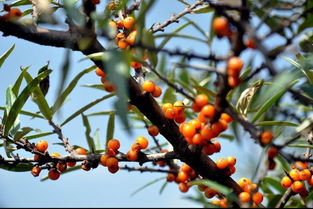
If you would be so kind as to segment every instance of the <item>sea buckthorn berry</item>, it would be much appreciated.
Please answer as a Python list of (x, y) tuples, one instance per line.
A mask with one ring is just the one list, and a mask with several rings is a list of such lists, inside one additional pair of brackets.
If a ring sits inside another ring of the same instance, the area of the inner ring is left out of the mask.
[(149, 92), (153, 92), (155, 89), (155, 85), (153, 81), (149, 80), (145, 80), (142, 84), (142, 87), (144, 91)]
[(95, 5), (100, 3), (100, 0), (92, 0), (92, 3)]
[(226, 171), (225, 174), (229, 176), (235, 173), (236, 172), (236, 168), (233, 166), (228, 166)]
[(118, 160), (114, 157), (109, 157), (106, 161), (106, 165), (109, 169), (111, 166), (112, 170), (114, 170), (114, 168), (118, 167)]
[(105, 91), (109, 92), (113, 92), (116, 91), (116, 87), (115, 86), (112, 82), (108, 81), (107, 81), (103, 83), (103, 88), (104, 86)]
[(292, 169), (291, 171), (290, 169), (289, 176), (295, 181), (299, 181), (300, 179), (300, 173), (298, 169)]
[(140, 62), (136, 62), (132, 61), (130, 64), (131, 67), (135, 69), (138, 69), (142, 67), (142, 64)]
[(75, 150), (77, 153), (77, 154), (82, 155), (87, 155), (87, 151), (83, 148), (80, 147)]
[(252, 199), (253, 202), (258, 205), (259, 203), (260, 205), (263, 200), (263, 194), (259, 192), (255, 192), (257, 193), (253, 194)]
[(196, 129), (194, 125), (189, 123), (186, 123), (182, 128), (182, 134), (186, 137), (193, 137), (196, 133)]
[(122, 40), (126, 38), (124, 33), (118, 33), (115, 38), (115, 42), (117, 45), (119, 41)]
[(110, 20), (108, 24), (112, 29), (117, 30), (117, 25), (115, 21), (111, 20)]
[(175, 122), (180, 123), (184, 122), (186, 119), (186, 115), (182, 112), (179, 113), (178, 112), (175, 118)]
[(133, 45), (134, 45), (136, 39), (137, 31), (135, 30), (133, 31), (127, 36), (126, 41), (128, 44), (132, 46)]
[(23, 13), (19, 10), (21, 9), (15, 8), (11, 8), (9, 12), (9, 17), (13, 19), (16, 19), (22, 16)]
[(176, 178), (174, 174), (172, 173), (168, 173), (167, 178), (168, 183), (169, 182), (173, 182)]
[(60, 177), (60, 173), (56, 170), (54, 169), (50, 169), (48, 173), (48, 178), (52, 180), (56, 180)]
[(34, 157), (34, 161), (38, 161), (37, 162), (42, 160), (42, 156), (41, 156), (37, 154), (35, 154)]
[(126, 40), (127, 39), (120, 39), (117, 44), (120, 49), (126, 49), (130, 46), (129, 45)]
[(58, 162), (56, 165), (57, 170), (61, 172), (61, 173), (65, 172), (67, 168), (67, 164), (63, 162)]
[(209, 100), (207, 96), (208, 95), (202, 94), (200, 94), (195, 97), (195, 103), (198, 105), (196, 106), (202, 107), (208, 104)]
[(211, 155), (215, 153), (215, 145), (211, 143), (208, 144), (202, 147), (204, 148), (202, 149), (203, 151), (206, 155)]
[(232, 76), (228, 76), (228, 85), (232, 88), (233, 88), (237, 87), (240, 83), (240, 81), (238, 77)]
[(208, 119), (204, 114), (205, 113), (200, 112), (198, 115), (198, 119), (201, 123), (205, 123), (209, 120)]
[(101, 155), (100, 160), (99, 161), (101, 165), (106, 166), (106, 162), (109, 157), (112, 157), (110, 155), (106, 154), (105, 155)]
[(193, 101), (191, 106), (194, 112), (200, 112), (202, 108), (203, 107), (199, 106), (194, 102)]
[(247, 178), (241, 178), (242, 179), (239, 179), (238, 183), (242, 189), (243, 188), (245, 187), (243, 186), (253, 183)]
[(256, 49), (256, 45), (253, 39), (253, 38), (250, 37), (246, 39), (245, 44), (245, 45), (247, 48)]
[(157, 126), (153, 125), (152, 125), (148, 127), (148, 131), (149, 135), (153, 136), (157, 136), (159, 134), (159, 130)]
[(276, 166), (276, 163), (273, 158), (269, 158), (268, 161), (268, 169), (270, 170), (274, 170)]
[(310, 186), (313, 187), (313, 174), (310, 179), (307, 181)]
[(216, 111), (214, 106), (210, 104), (207, 104), (209, 105), (205, 105), (201, 110), (201, 113), (205, 114), (203, 115), (210, 119), (212, 119), (214, 116)]
[(227, 201), (227, 200), (228, 199), (225, 198), (221, 199), (219, 204), (221, 208), (229, 208)]
[(214, 152), (220, 152), (221, 148), (221, 146), (219, 142), (218, 141), (214, 141), (213, 143), (214, 147)]
[(104, 84), (107, 80), (106, 81), (106, 76), (102, 76), (101, 79), (101, 83)]
[(228, 160), (225, 159), (225, 158), (221, 158), (217, 160), (216, 164), (219, 169), (224, 169), (229, 165)]
[(216, 137), (222, 132), (224, 128), (223, 124), (219, 121), (215, 122), (213, 125), (212, 123), (211, 129), (213, 133), (213, 136)]
[(165, 103), (162, 107), (162, 111), (165, 112), (167, 112), (165, 111), (169, 108), (173, 108), (173, 105), (170, 103)]
[(227, 159), (229, 166), (234, 166), (236, 163), (236, 158), (232, 156), (229, 156), (225, 159)]
[(182, 182), (180, 183), (179, 184), (179, 189), (182, 193), (186, 193), (189, 189), (189, 185), (188, 187), (187, 183)]
[(141, 148), (140, 144), (136, 143), (134, 143), (133, 145), (132, 143), (131, 150), (138, 152), (142, 149)]
[(67, 162), (66, 164), (68, 165), (66, 166), (73, 167), (76, 165), (76, 162)]
[(128, 151), (126, 155), (127, 159), (127, 160), (132, 161), (136, 161), (138, 158), (138, 152), (133, 150), (129, 150), (131, 151)]
[(81, 167), (83, 170), (87, 171), (91, 170), (91, 169), (90, 165), (86, 164), (82, 164)]
[(110, 156), (115, 156), (116, 155), (116, 151), (110, 148), (109, 147), (106, 151), (106, 154)]
[(176, 101), (173, 105), (174, 107), (177, 111), (179, 113), (183, 112), (185, 108), (184, 107), (184, 103), (181, 101)]
[(281, 182), (282, 187), (286, 188), (285, 189), (289, 188), (292, 184), (292, 180), (287, 176), (284, 176), (281, 181), (280, 184)]
[(41, 152), (45, 152), (47, 150), (48, 146), (48, 142), (45, 140), (39, 140), (36, 144), (36, 149)]
[(194, 125), (197, 130), (201, 129), (201, 122), (197, 119), (193, 119), (189, 121), (189, 123)]
[(156, 89), (152, 92), (151, 93), (153, 97), (157, 98), (161, 96), (162, 92), (162, 91), (161, 87), (156, 85), (155, 88)]
[(135, 142), (139, 144), (141, 149), (146, 149), (148, 147), (148, 143), (149, 143), (147, 139), (145, 137), (141, 136), (140, 136), (136, 138)]
[(158, 161), (155, 163), (161, 167), (165, 167), (166, 165), (166, 161), (162, 160), (160, 161)]
[(272, 158), (276, 157), (278, 153), (278, 149), (275, 147), (273, 146), (269, 148), (267, 154), (268, 152), (268, 157), (271, 158)]
[(209, 199), (213, 198), (217, 193), (214, 189), (207, 187), (204, 191), (205, 196)]
[(9, 12), (11, 10), (11, 6), (8, 4), (3, 4), (3, 10)]
[(251, 197), (251, 195), (247, 192), (242, 192), (239, 194), (239, 198), (242, 203), (246, 203), (250, 201)]
[(227, 69), (228, 75), (233, 76), (238, 76), (244, 64), (242, 60), (238, 57), (234, 56), (235, 57), (232, 57), (228, 60), (227, 65)]
[(243, 189), (244, 191), (249, 193), (256, 192), (258, 188), (256, 184), (249, 184), (245, 185)]
[(165, 117), (169, 119), (175, 119), (177, 115), (177, 112), (175, 108), (171, 108), (171, 107), (167, 109), (166, 109), (165, 113)]
[(205, 125), (201, 130), (200, 133), (204, 140), (210, 140), (215, 137), (214, 136), (214, 135), (211, 128), (210, 129), (209, 125)]
[(106, 76), (105, 72), (101, 69), (98, 67), (97, 67), (95, 71), (96, 75), (100, 77)]
[(200, 183), (197, 187), (199, 191), (203, 191), (207, 188), (209, 188), (205, 185), (201, 184)]
[(221, 119), (225, 120), (227, 123), (231, 123), (233, 120), (230, 115), (229, 115), (226, 113), (222, 113), (221, 115)]
[(310, 180), (312, 175), (311, 174), (310, 170), (309, 169), (305, 169), (299, 172), (300, 176), (300, 180), (306, 181), (304, 180)]
[(306, 162), (296, 161), (295, 163), (295, 167), (299, 169), (307, 169), (308, 167), (308, 162)]
[(188, 174), (189, 173), (193, 170), (188, 164), (184, 163), (183, 163), (180, 169), (182, 171)]
[(262, 144), (266, 144), (265, 145), (270, 143), (272, 141), (273, 137), (273, 136), (271, 131), (263, 131), (260, 136), (260, 140)]
[(39, 175), (41, 171), (43, 169), (37, 166), (34, 166), (31, 171), (31, 174), (35, 177), (39, 176)]
[(123, 20), (123, 24), (126, 29), (130, 29), (134, 27), (135, 23), (135, 18), (134, 18), (130, 16), (128, 17), (127, 17)]
[(192, 144), (196, 145), (200, 145), (204, 143), (204, 140), (202, 136), (200, 135), (202, 134), (196, 133), (192, 138)]
[(228, 127), (228, 124), (225, 120), (221, 119), (217, 122), (221, 125), (221, 132), (226, 131)]
[(188, 180), (189, 179), (189, 175), (186, 173), (182, 171), (179, 171), (177, 177), (180, 182), (184, 182)]
[(107, 147), (114, 150), (115, 151), (119, 149), (120, 148), (120, 144), (119, 140), (115, 139), (112, 139), (108, 141)]
[(220, 207), (220, 201), (218, 200), (212, 200), (211, 202), (212, 204)]
[(212, 27), (215, 33), (219, 36), (226, 36), (226, 35), (228, 32), (229, 28), (228, 24), (228, 20), (226, 18), (222, 17), (217, 17), (213, 19)]
[(293, 182), (291, 186), (293, 192), (294, 191), (296, 193), (298, 193), (302, 190), (304, 189), (304, 184), (300, 181), (296, 181), (294, 182)]
[(56, 152), (53, 152), (49, 155), (52, 157), (56, 157), (57, 158), (61, 156), (60, 154)]

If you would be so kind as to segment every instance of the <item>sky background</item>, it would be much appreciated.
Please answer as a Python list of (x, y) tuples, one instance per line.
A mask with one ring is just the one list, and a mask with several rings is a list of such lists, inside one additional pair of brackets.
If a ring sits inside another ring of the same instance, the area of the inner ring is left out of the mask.
[[(167, 176), (163, 174), (129, 172), (121, 170), (114, 175), (108, 172), (106, 168), (100, 166), (88, 172), (81, 170), (63, 175), (56, 181), (48, 181), (40, 182), (40, 178), (47, 174), (43, 170), (39, 178), (35, 178), (28, 172), (17, 173), (0, 170), (0, 207), (198, 207), (202, 206), (185, 199), (189, 195), (195, 194), (194, 187), (186, 194), (179, 192), (178, 185), (174, 183), (168, 184), (161, 196), (159, 192), (164, 180), (148, 187), (131, 198), (131, 193), (146, 183), (155, 179)], [(49, 61), (49, 67), (54, 70), (50, 75), (50, 90), (46, 97), (48, 102), (51, 106), (55, 101), (66, 50), (61, 48), (42, 46), (12, 37), (0, 37), (0, 55), (15, 44), (15, 49), (0, 70), (1, 74), (0, 91), (0, 106), (5, 106), (5, 89), (14, 83), (20, 72), (20, 67), (30, 66), (29, 72), (35, 77), (37, 70)], [(250, 175), (254, 164), (248, 167), (249, 162), (248, 158), (261, 155), (261, 151), (257, 145), (253, 144), (248, 134), (242, 134), (242, 145), (230, 142), (224, 139), (219, 140), (222, 145), (222, 151), (212, 156), (214, 160), (220, 157), (235, 156), (237, 160), (237, 172), (232, 176), (236, 180), (246, 175)], [(83, 84), (93, 84), (100, 83), (99, 78), (92, 71), (80, 80), (78, 86), (69, 97), (60, 114), (55, 115), (54, 122), (59, 124), (67, 117), (77, 110), (90, 102), (103, 96), (105, 92), (79, 86)], [(147, 27), (155, 23), (164, 21), (173, 14), (183, 10), (185, 6), (177, 1), (157, 1), (146, 17)], [(85, 138), (85, 130), (80, 115), (62, 128), (64, 135), (69, 138), (70, 145), (79, 145), (83, 147), (88, 147)], [(117, 118), (114, 137), (121, 141), (121, 151), (127, 152), (137, 136), (141, 135), (149, 137), (145, 129), (134, 129), (133, 135), (129, 135), (123, 129), (119, 120)], [(187, 41), (183, 39), (174, 39), (167, 47), (194, 51), (200, 54), (207, 54), (209, 47), (194, 41)], [(92, 65), (91, 61), (80, 61), (83, 55), (77, 52), (71, 52), (71, 63), (67, 83), (73, 79), (80, 71)], [(106, 132), (107, 116), (89, 117), (93, 134), (97, 128), (100, 128), (100, 136), (104, 147)], [(21, 126), (35, 127), (45, 132), (52, 130), (47, 121), (39, 119), (32, 119), (28, 117), (21, 116)], [(187, 15), (205, 30), (209, 32), (212, 14), (193, 15)], [(227, 40), (214, 40), (212, 48), (217, 55), (224, 55), (229, 47)], [(49, 144), (49, 152), (58, 152), (62, 155), (66, 154), (63, 147), (51, 144), (59, 142), (56, 135), (45, 137)], [(115, 98), (102, 102), (85, 113), (112, 110)], [(247, 50), (242, 54), (242, 58), (247, 60), (253, 57), (256, 67), (261, 61), (260, 54), (251, 50)], [(37, 106), (29, 99), (23, 110), (37, 111)], [(187, 34), (197, 35), (196, 31), (189, 26), (181, 32)], [(183, 22), (167, 27), (165, 32), (169, 32), (179, 26)], [(103, 8), (105, 1), (101, 2), (98, 12)], [(22, 156), (33, 156), (28, 153), (20, 152)], [(279, 44), (279, 38), (274, 38), (275, 44)], [(138, 166), (135, 162), (128, 165)], [(157, 137), (163, 142), (162, 136)], [(260, 30), (266, 33), (266, 28)], [(3, 147), (0, 153), (4, 154)], [(1, 118), (4, 112), (0, 112)]]

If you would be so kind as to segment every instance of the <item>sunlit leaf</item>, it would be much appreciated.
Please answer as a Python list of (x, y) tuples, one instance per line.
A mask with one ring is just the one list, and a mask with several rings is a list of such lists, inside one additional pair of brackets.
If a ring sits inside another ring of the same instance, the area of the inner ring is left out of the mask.
[(144, 189), (153, 184), (158, 182), (159, 181), (163, 180), (167, 177), (160, 177), (162, 178), (158, 178), (154, 180), (147, 183), (141, 187), (135, 190), (131, 195), (132, 196), (133, 196)]
[(34, 129), (30, 127), (23, 127), (22, 129), (16, 132), (14, 136), (14, 140), (16, 141), (20, 139), (26, 135), (31, 131)]
[(1, 67), (5, 61), (14, 49), (15, 48), (15, 44), (13, 44), (5, 53), (0, 56), (0, 69)]
[(83, 123), (84, 127), (85, 125), (86, 131), (85, 129), (85, 134), (89, 148), (90, 152), (93, 153), (95, 152), (95, 148), (94, 139), (90, 136), (91, 130), (90, 124), (88, 118), (84, 114), (80, 114), (82, 115)]
[(114, 136), (115, 122), (115, 112), (111, 112), (109, 118), (107, 125), (106, 141), (106, 145), (105, 143), (106, 146), (108, 142), (111, 138), (112, 140)]
[(27, 138), (29, 140), (38, 138), (42, 138), (42, 137), (54, 134), (54, 132), (44, 132), (46, 133), (42, 133), (26, 136), (24, 137)]

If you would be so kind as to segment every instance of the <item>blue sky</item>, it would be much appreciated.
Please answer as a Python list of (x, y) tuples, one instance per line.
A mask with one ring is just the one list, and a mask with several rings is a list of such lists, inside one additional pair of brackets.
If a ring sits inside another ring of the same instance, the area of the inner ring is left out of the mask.
[[(29, 173), (14, 173), (0, 170), (0, 207), (7, 207), (195, 207), (200, 206), (183, 198), (194, 193), (192, 188), (187, 195), (179, 192), (177, 184), (172, 183), (167, 186), (162, 195), (159, 195), (159, 191), (164, 181), (160, 181), (130, 198), (131, 193), (146, 183), (166, 175), (162, 174), (142, 173), (121, 171), (113, 175), (108, 172), (106, 168), (100, 166), (88, 172), (81, 170), (64, 175), (57, 181), (50, 181), (40, 182), (39, 178), (35, 178)], [(50, 68), (54, 70), (50, 76), (50, 90), (46, 98), (50, 105), (54, 103), (64, 57), (66, 50), (59, 48), (42, 46), (12, 37), (0, 37), (0, 55), (15, 43), (16, 47), (1, 69), (0, 100), (0, 106), (5, 106), (5, 91), (8, 85), (13, 84), (19, 73), (19, 67), (31, 66), (29, 72), (33, 75), (37, 74), (38, 69), (50, 61)], [(215, 159), (232, 155), (238, 158), (237, 173), (233, 176), (236, 181), (247, 172), (245, 164), (240, 162), (246, 161), (246, 154), (255, 155), (261, 154), (259, 147), (251, 142), (248, 134), (242, 134), (243, 144), (246, 148), (237, 144), (221, 139), (222, 151), (211, 158)], [(103, 96), (104, 92), (79, 86), (75, 89), (62, 109), (62, 113), (53, 118), (56, 124), (60, 123), (77, 109), (94, 100)], [(158, 1), (147, 17), (147, 27), (157, 22), (162, 22), (172, 14), (184, 10), (184, 5), (177, 1)], [(87, 147), (81, 116), (77, 117), (63, 128), (63, 134), (69, 138), (70, 143)], [(122, 142), (121, 150), (126, 152), (138, 135), (148, 136), (146, 131), (141, 129), (135, 129), (133, 135), (129, 136), (121, 127), (120, 121), (116, 120), (115, 137)], [(168, 44), (168, 48), (179, 48), (194, 51), (201, 54), (207, 54), (208, 48), (196, 42), (178, 39)], [(71, 64), (68, 82), (80, 71), (92, 65), (91, 61), (78, 61), (84, 56), (77, 52), (71, 52)], [(89, 118), (92, 125), (92, 133), (100, 127), (100, 136), (104, 144), (106, 133), (107, 116), (98, 116)], [(21, 117), (22, 126), (36, 127), (44, 131), (51, 131), (51, 128), (45, 120), (33, 120), (28, 117)], [(211, 14), (202, 14), (200, 15), (187, 15), (209, 32)], [(212, 47), (217, 54), (224, 54), (227, 48), (227, 41), (216, 39)], [(80, 79), (79, 85), (99, 83), (99, 78), (92, 72)], [(45, 138), (50, 142), (49, 152), (57, 151), (62, 154), (66, 154), (63, 148), (52, 144), (60, 141), (53, 135)], [(112, 103), (114, 99), (100, 103), (92, 111), (113, 110)], [(23, 109), (31, 111), (37, 111), (37, 107), (30, 99)], [(257, 53), (249, 50), (243, 54), (243, 58), (256, 57)], [(188, 26), (182, 33), (196, 35), (196, 31)], [(165, 32), (169, 32), (180, 25), (175, 23), (167, 28)], [(32, 156), (27, 153), (21, 153), (27, 156)], [(45, 170), (40, 177), (45, 176)], [(0, 153), (4, 154), (3, 149)]]

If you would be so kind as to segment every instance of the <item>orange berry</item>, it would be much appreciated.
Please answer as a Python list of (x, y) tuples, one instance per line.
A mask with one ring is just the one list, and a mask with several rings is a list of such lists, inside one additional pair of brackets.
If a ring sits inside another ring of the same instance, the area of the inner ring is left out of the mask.
[(199, 106), (194, 102), (193, 101), (191, 106), (194, 112), (200, 112), (202, 108), (202, 107)]
[(183, 163), (180, 169), (182, 171), (188, 174), (192, 172), (193, 169), (187, 164), (185, 163)]
[(212, 204), (217, 206), (220, 207), (220, 201), (218, 200), (212, 200), (211, 202)]
[(221, 148), (221, 146), (219, 142), (218, 141), (214, 141), (213, 143), (214, 147), (214, 152), (220, 152)]
[(34, 161), (41, 161), (42, 159), (42, 157), (40, 155), (36, 154), (34, 156)]
[(189, 186), (185, 183), (181, 182), (180, 184), (179, 182), (179, 188), (181, 192), (185, 193), (189, 190)]
[(101, 155), (100, 160), (99, 161), (101, 165), (106, 166), (106, 162), (109, 157), (112, 157), (110, 155), (106, 154), (105, 155)]
[(176, 178), (174, 174), (172, 173), (168, 173), (167, 178), (168, 183), (169, 182), (173, 182)]
[(240, 188), (244, 188), (244, 186), (252, 183), (248, 178), (244, 178), (244, 177), (240, 179), (239, 178), (238, 184), (242, 187)]
[(47, 150), (48, 146), (48, 142), (45, 140), (39, 140), (36, 144), (36, 149), (41, 152), (45, 152)]
[(208, 95), (202, 94), (200, 94), (195, 97), (195, 103), (198, 105), (196, 106), (202, 107), (208, 104), (209, 100), (207, 96)]
[(117, 172), (119, 170), (119, 166), (117, 165), (118, 166), (114, 166), (108, 167), (109, 172), (113, 174)]
[(259, 192), (255, 192), (257, 193), (253, 194), (252, 199), (253, 202), (258, 205), (259, 203), (260, 205), (263, 200), (263, 194)]
[(68, 165), (66, 166), (73, 167), (76, 165), (76, 162), (67, 162), (66, 164)]
[(221, 199), (219, 204), (221, 208), (229, 208), (228, 203), (227, 205), (227, 200), (228, 199), (224, 198), (222, 199)]
[(181, 112), (177, 114), (175, 118), (175, 122), (180, 123), (184, 122), (186, 119), (186, 115), (182, 112)]
[(151, 93), (153, 97), (157, 98), (161, 96), (162, 92), (162, 91), (161, 87), (160, 87), (156, 85), (154, 91), (152, 92)]
[(227, 123), (231, 123), (233, 120), (230, 115), (229, 115), (226, 113), (222, 113), (221, 115), (221, 119), (225, 120)]
[(135, 142), (139, 144), (141, 149), (146, 149), (148, 146), (148, 141), (145, 137), (141, 136), (137, 137)]
[(60, 177), (60, 173), (56, 170), (54, 169), (50, 169), (48, 173), (48, 178), (52, 180), (56, 180)]
[(129, 45), (125, 39), (120, 39), (122, 40), (119, 40), (117, 44), (120, 49), (126, 49), (130, 46)]
[(160, 160), (162, 161), (158, 161), (155, 163), (161, 167), (162, 167), (166, 166), (166, 161)]
[(204, 191), (205, 196), (210, 199), (214, 197), (217, 193), (214, 189), (207, 187)]
[(300, 176), (299, 178), (301, 178), (299, 179), (305, 181), (306, 180), (310, 180), (312, 175), (311, 174), (310, 170), (309, 169), (305, 169), (299, 172)]
[(210, 139), (214, 138), (214, 132), (213, 134), (211, 127), (210, 129), (209, 125), (205, 125), (201, 130), (200, 133), (204, 140), (212, 140)]
[(304, 189), (304, 184), (300, 181), (296, 181), (294, 182), (293, 182), (291, 187), (293, 192), (298, 193), (302, 190)]
[(211, 143), (209, 144), (208, 144), (204, 146), (203, 147), (203, 152), (207, 155), (211, 155), (215, 153), (215, 145)]
[(162, 107), (162, 111), (165, 112), (167, 112), (165, 111), (169, 108), (173, 108), (173, 105), (170, 103), (165, 103)]
[(120, 148), (120, 144), (119, 140), (115, 139), (111, 139), (110, 141), (109, 139), (107, 146), (109, 149), (113, 149), (115, 151), (119, 149)]
[(182, 134), (186, 137), (193, 137), (196, 133), (196, 129), (194, 125), (189, 123), (185, 124), (182, 128)]
[(142, 64), (140, 62), (136, 62), (132, 61), (130, 64), (131, 67), (135, 69), (138, 69), (142, 67)]
[(97, 67), (95, 71), (96, 75), (100, 77), (102, 77), (106, 76), (105, 72), (101, 69), (98, 67)]
[(109, 167), (116, 167), (117, 166), (118, 168), (118, 162), (117, 158), (113, 157), (108, 157), (105, 162), (106, 166)]
[(125, 40), (125, 34), (123, 33), (118, 33), (115, 38), (115, 42), (117, 45), (120, 40)]
[(228, 76), (228, 85), (232, 88), (233, 88), (237, 87), (240, 83), (240, 81), (238, 77), (236, 76)]
[(201, 122), (197, 119), (193, 119), (189, 121), (189, 123), (194, 125), (197, 130), (201, 129)]
[(31, 171), (31, 174), (35, 177), (39, 176), (40, 173), (42, 169), (40, 167), (36, 166), (34, 166)]
[(239, 73), (241, 70), (244, 64), (242, 60), (238, 57), (234, 56), (235, 57), (232, 57), (228, 60), (227, 65), (227, 69), (228, 75), (233, 76), (239, 75)]
[(223, 119), (221, 119), (217, 122), (220, 124), (221, 132), (225, 131), (225, 129), (226, 131), (228, 127), (228, 123)]
[(103, 83), (103, 88), (104, 86), (105, 91), (110, 92), (114, 92), (116, 89), (115, 85), (111, 82), (109, 81), (107, 81)]
[(233, 166), (228, 166), (228, 169), (226, 173), (228, 174), (226, 175), (231, 175), (235, 173), (236, 172), (236, 168)]
[(56, 152), (53, 152), (49, 155), (52, 157), (53, 157), (57, 158), (61, 156), (60, 154)]
[(77, 148), (75, 151), (78, 153), (76, 154), (83, 155), (87, 155), (87, 151), (83, 148)]
[(81, 167), (83, 170), (87, 171), (91, 170), (91, 169), (90, 165), (84, 164), (82, 164)]
[(134, 45), (136, 39), (137, 31), (135, 30), (133, 31), (127, 36), (126, 41), (128, 44), (132, 46), (133, 45)]
[(260, 136), (260, 140), (262, 144), (266, 144), (265, 145), (271, 142), (273, 138), (272, 132), (270, 131), (263, 131)]
[(138, 158), (138, 152), (133, 150), (129, 150), (131, 151), (128, 151), (126, 155), (127, 159), (127, 160), (132, 161), (136, 161)]
[(153, 81), (149, 80), (145, 80), (142, 84), (142, 87), (144, 91), (149, 92), (153, 92), (155, 89), (155, 85)]
[(209, 120), (208, 119), (204, 114), (205, 113), (200, 112), (198, 115), (198, 119), (201, 123), (205, 123)]
[(101, 79), (101, 83), (104, 84), (107, 80), (106, 81), (106, 76), (102, 76)]
[(300, 179), (300, 173), (298, 169), (293, 169), (289, 171), (289, 176), (295, 181), (299, 181)]
[(308, 163), (306, 162), (296, 161), (295, 164), (296, 168), (301, 169), (307, 169), (308, 167)]
[(216, 111), (214, 106), (210, 104), (207, 104), (209, 105), (205, 105), (201, 110), (201, 113), (203, 113), (205, 117), (206, 117), (210, 119), (212, 119), (214, 116)]
[(109, 147), (106, 151), (106, 154), (110, 156), (115, 156), (116, 154), (115, 150), (114, 150), (110, 148)]
[(123, 24), (126, 29), (130, 29), (134, 27), (135, 23), (135, 19), (133, 17), (129, 16), (130, 17), (126, 17), (123, 21)]
[(192, 137), (192, 144), (196, 145), (200, 145), (203, 144), (204, 140), (202, 136), (200, 136), (202, 135), (198, 133), (196, 134)]
[(140, 144), (136, 143), (135, 143), (131, 146), (131, 150), (138, 152), (139, 152), (141, 148)]
[(180, 182), (184, 182), (188, 180), (189, 179), (189, 175), (186, 173), (182, 171), (179, 171), (177, 177)]
[(218, 121), (216, 122), (213, 124), (212, 123), (211, 129), (213, 133), (213, 136), (216, 137), (223, 131), (224, 127), (222, 123), (223, 122)]
[(250, 36), (247, 40), (246, 38), (245, 45), (245, 46), (252, 49), (256, 49), (256, 45), (254, 41)]
[(242, 192), (239, 194), (239, 198), (242, 203), (246, 203), (250, 201), (251, 197), (251, 195), (247, 192)]
[(273, 158), (277, 156), (278, 153), (278, 149), (275, 147), (273, 146), (269, 148), (268, 151), (268, 156), (269, 158)]
[(177, 115), (177, 112), (175, 108), (170, 108), (172, 107), (168, 108), (167, 108), (165, 112), (165, 117), (169, 119), (175, 119)]
[(256, 184), (250, 183), (252, 184), (248, 184), (244, 186), (243, 190), (246, 192), (251, 193), (257, 191), (258, 187), (257, 189), (258, 186)]
[(234, 166), (236, 163), (236, 158), (232, 156), (229, 156), (225, 159), (227, 159), (229, 166)]
[(15, 19), (16, 19), (22, 16), (23, 13), (19, 10), (21, 9), (15, 8), (11, 8), (9, 12), (9, 17)]
[(289, 188), (292, 184), (292, 180), (287, 176), (284, 176), (281, 181), (280, 184), (281, 182), (282, 187), (286, 188), (285, 189)]
[(310, 186), (313, 187), (313, 174), (310, 179), (307, 181)]
[(229, 165), (228, 160), (225, 159), (225, 158), (221, 158), (217, 160), (216, 164), (219, 169), (224, 169)]
[(63, 162), (58, 162), (56, 165), (57, 170), (61, 172), (61, 173), (66, 171), (67, 167), (67, 164)]
[(213, 19), (212, 27), (215, 33), (219, 36), (225, 36), (228, 32), (229, 28), (228, 24), (228, 20), (226, 18), (222, 17), (217, 17)]
[(159, 130), (157, 126), (153, 125), (151, 125), (150, 127), (149, 125), (148, 131), (149, 135), (153, 136), (157, 136), (159, 134)]
[(95, 5), (100, 3), (100, 0), (92, 0), (92, 3)]
[(176, 101), (173, 105), (177, 112), (179, 113), (183, 112), (185, 108), (184, 107), (184, 103), (181, 101)]

